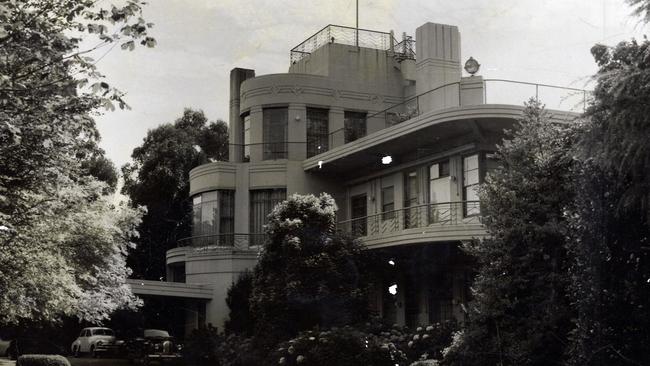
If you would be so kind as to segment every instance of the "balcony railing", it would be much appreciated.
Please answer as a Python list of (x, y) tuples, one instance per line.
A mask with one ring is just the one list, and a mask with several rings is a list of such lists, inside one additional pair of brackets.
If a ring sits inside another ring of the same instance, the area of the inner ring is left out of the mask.
[(305, 142), (293, 142), (286, 141), (282, 142), (257, 143), (245, 144), (230, 144), (234, 149), (235, 156), (239, 157), (239, 161), (245, 162), (249, 162), (251, 156), (255, 156), (259, 159), (264, 160), (271, 160), (288, 159), (290, 149), (298, 149), (292, 147), (297, 145), (301, 147), (308, 144)]
[(339, 222), (337, 226), (338, 230), (348, 233), (355, 237), (373, 236), (399, 232), (408, 229), (430, 227), (438, 227), (460, 225), (480, 224), (480, 201), (459, 201), (458, 202), (430, 203), (380, 213)]
[(180, 239), (177, 243), (177, 247), (189, 247), (202, 248), (219, 247), (241, 249), (247, 249), (253, 246), (259, 246), (264, 244), (266, 238), (266, 234), (262, 233), (245, 234), (231, 233), (227, 233), (223, 234), (201, 235)]
[[(582, 89), (500, 79), (485, 79), (483, 83), (483, 94), (484, 104), (506, 104), (521, 105), (530, 98), (534, 98), (544, 103), (546, 108), (568, 111), (578, 113), (584, 112), (591, 96), (591, 91)], [(445, 106), (460, 106), (461, 96), (460, 81), (440, 86), (375, 113), (367, 115), (366, 121), (372, 118), (379, 118), (384, 119), (386, 128), (399, 124), (435, 109), (436, 100), (445, 100)], [(327, 149), (341, 145), (341, 142), (346, 143), (355, 140), (348, 138), (350, 134), (350, 129), (342, 128), (329, 133)]]
[(370, 30), (329, 24), (295, 47), (290, 52), (290, 62), (294, 64), (326, 44), (331, 43), (341, 44), (389, 51), (394, 51), (396, 56), (401, 59), (407, 58), (411, 59), (415, 59), (415, 42), (409, 36), (403, 42), (397, 42), (391, 33), (382, 32)]

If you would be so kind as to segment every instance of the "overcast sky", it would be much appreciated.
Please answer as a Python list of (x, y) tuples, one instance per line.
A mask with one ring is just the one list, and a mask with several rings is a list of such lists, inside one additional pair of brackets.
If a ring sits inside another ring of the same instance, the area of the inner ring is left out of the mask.
[[(146, 132), (160, 124), (175, 121), (187, 107), (203, 110), (209, 120), (228, 119), (229, 73), (232, 68), (239, 67), (254, 69), (257, 75), (286, 72), (289, 65), (289, 50), (328, 24), (355, 26), (355, 0), (271, 0), (257, 1), (235, 0), (150, 0), (143, 13), (147, 21), (155, 23), (153, 33), (158, 43), (154, 49), (139, 48), (131, 52), (120, 51), (118, 47), (106, 54), (101, 49), (94, 57), (103, 57), (97, 65), (111, 83), (127, 93), (126, 99), (132, 110), (108, 112), (96, 119), (103, 139), (101, 145), (118, 167), (129, 161), (133, 148), (141, 144)], [(501, 78), (583, 88), (597, 69), (588, 50), (597, 42), (613, 45), (633, 37), (640, 39), (646, 28), (630, 15), (632, 9), (622, 0), (425, 0), (419, 1), (359, 0), (359, 27), (382, 31), (394, 30), (398, 39), (403, 32), (414, 36), (416, 27), (428, 21), (458, 26), (461, 34), (461, 60), (472, 56), (482, 64), (479, 74), (487, 78)]]

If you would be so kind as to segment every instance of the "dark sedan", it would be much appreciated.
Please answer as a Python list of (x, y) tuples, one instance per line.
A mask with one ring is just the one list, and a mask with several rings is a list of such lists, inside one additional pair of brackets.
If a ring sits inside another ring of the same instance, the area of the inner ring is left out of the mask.
[(145, 329), (134, 338), (127, 340), (126, 344), (127, 358), (132, 361), (146, 365), (157, 361), (161, 363), (166, 362), (173, 362), (178, 363), (182, 358), (181, 352), (182, 348), (181, 344), (165, 330), (149, 329)]

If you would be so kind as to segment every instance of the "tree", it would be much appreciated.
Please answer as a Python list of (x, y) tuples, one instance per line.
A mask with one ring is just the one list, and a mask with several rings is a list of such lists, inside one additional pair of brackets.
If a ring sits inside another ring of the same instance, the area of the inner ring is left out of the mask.
[(575, 135), (575, 128), (551, 123), (539, 102), (531, 100), (527, 104), (519, 123), (498, 148), (497, 157), (500, 167), (489, 175), (481, 189), (482, 215), (490, 238), (465, 245), (464, 249), (478, 260), (479, 266), (472, 288), (474, 297), (468, 308), (469, 321), (447, 355), (447, 364), (470, 365), (556, 365), (561, 364), (570, 326), (571, 311), (566, 293), (568, 260), (565, 247), (568, 228), (565, 212), (573, 197), (571, 182), (571, 169), (575, 163), (570, 151)]
[(250, 309), (250, 297), (252, 292), (253, 280), (252, 272), (246, 271), (238, 277), (235, 283), (229, 288), (227, 293), (226, 302), (230, 311), (229, 318), (225, 323), (224, 327), (227, 334), (237, 334), (247, 336), (252, 334), (254, 321)]
[[(592, 103), (586, 113), (588, 119), (574, 154), (585, 162), (575, 171), (576, 189), (575, 207), (571, 212), (571, 239), (569, 249), (575, 261), (571, 267), (571, 294), (577, 314), (568, 354), (571, 365), (641, 365), (650, 364), (647, 348), (650, 343), (650, 310), (647, 303), (650, 298), (650, 177), (648, 173), (650, 166), (650, 126), (648, 101), (650, 97), (650, 43), (647, 39), (640, 43), (633, 41), (620, 43), (614, 48), (598, 45), (591, 49), (599, 68)], [(647, 1), (629, 1), (645, 9), (649, 8)]]
[(132, 156), (133, 162), (121, 167), (125, 181), (122, 193), (130, 197), (132, 204), (146, 206), (147, 210), (139, 229), (141, 235), (137, 242), (139, 246), (129, 254), (129, 264), (137, 278), (158, 279), (165, 276), (165, 254), (167, 250), (176, 246), (179, 239), (190, 235), (191, 223), (191, 206), (189, 202), (189, 173), (192, 168), (209, 161), (228, 160), (228, 136), (226, 123), (222, 121), (208, 123), (202, 111), (186, 109), (182, 117), (176, 120), (174, 124), (164, 124), (148, 132), (142, 145), (134, 149)]
[[(113, 103), (126, 107), (121, 92), (103, 81), (94, 60), (86, 54), (102, 47), (121, 44), (123, 48), (134, 48), (135, 40), (152, 47), (156, 41), (146, 35), (148, 26), (141, 17), (140, 0), (130, 0), (122, 7), (100, 8), (91, 0), (27, 1), (3, 0), (0, 4), (0, 154), (0, 275), (0, 323), (16, 323), (26, 320), (56, 321), (65, 315), (74, 315), (89, 321), (102, 321), (117, 307), (137, 305), (137, 301), (123, 282), (129, 273), (124, 258), (141, 211), (126, 207), (114, 207), (103, 193), (109, 188), (89, 175), (81, 163), (92, 155), (99, 137), (92, 116), (99, 107), (113, 108)], [(83, 50), (79, 48), (82, 40), (97, 37), (97, 46)]]
[(334, 232), (336, 206), (332, 197), (324, 193), (318, 197), (311, 195), (293, 195), (287, 200), (277, 205), (269, 216), (266, 233), (269, 237), (254, 270), (253, 289), (251, 300), (251, 310), (255, 319), (255, 335), (260, 342), (267, 345), (315, 326), (325, 327), (353, 323), (367, 316), (367, 295), (361, 276), (365, 271), (361, 255), (362, 245), (357, 241), (338, 235)]

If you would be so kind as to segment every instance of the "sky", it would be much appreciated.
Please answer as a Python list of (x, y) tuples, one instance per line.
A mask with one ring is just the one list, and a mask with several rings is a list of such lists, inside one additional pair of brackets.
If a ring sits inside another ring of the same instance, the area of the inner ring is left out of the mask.
[[(303, 0), (150, 0), (143, 13), (146, 20), (155, 24), (151, 34), (158, 40), (154, 49), (139, 47), (130, 52), (115, 47), (109, 52), (100, 48), (93, 56), (100, 60), (97, 64), (109, 83), (127, 93), (126, 100), (132, 109), (106, 112), (96, 119), (102, 137), (101, 146), (118, 167), (128, 162), (133, 149), (141, 144), (148, 131), (161, 124), (172, 122), (181, 116), (185, 108), (202, 109), (209, 120), (228, 120), (229, 88), (229, 72), (236, 67), (254, 69), (257, 75), (287, 72), (289, 65), (289, 50), (328, 24), (355, 26), (355, 0), (333, 0), (325, 1)], [(359, 27), (386, 32), (393, 30), (399, 39), (402, 32), (415, 36), (415, 28), (427, 22), (457, 25), (461, 34), (461, 61), (474, 56), (481, 64), (480, 74), (485, 78), (499, 78), (589, 89), (590, 78), (597, 70), (589, 49), (596, 43), (611, 45), (634, 37), (640, 39), (648, 28), (631, 15), (632, 9), (622, 0), (421, 0), (359, 0)]]

